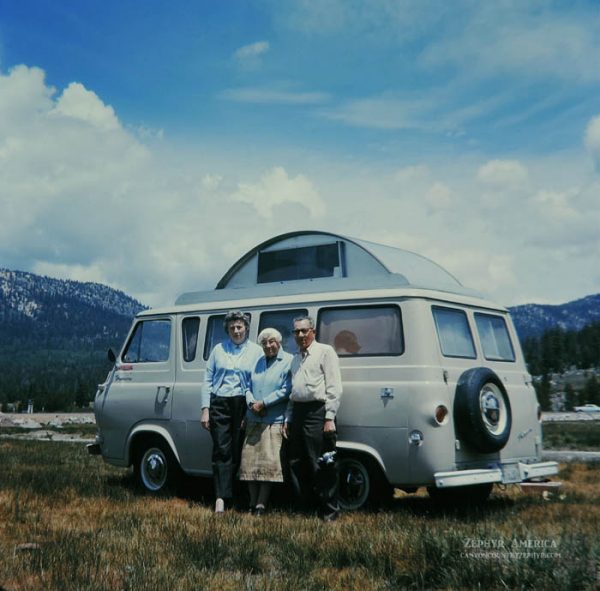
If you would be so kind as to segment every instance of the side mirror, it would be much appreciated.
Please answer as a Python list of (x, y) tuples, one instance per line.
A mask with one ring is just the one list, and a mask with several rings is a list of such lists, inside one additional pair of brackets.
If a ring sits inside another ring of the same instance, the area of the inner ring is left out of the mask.
[(111, 363), (115, 363), (117, 358), (117, 357), (114, 351), (111, 346), (111, 348), (109, 348), (107, 354), (108, 358)]

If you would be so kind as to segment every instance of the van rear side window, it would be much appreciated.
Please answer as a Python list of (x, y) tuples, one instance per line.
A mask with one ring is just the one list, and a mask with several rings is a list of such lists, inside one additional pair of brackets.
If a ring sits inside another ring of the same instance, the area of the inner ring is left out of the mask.
[(285, 310), (264, 312), (261, 314), (258, 332), (258, 335), (264, 328), (274, 328), (280, 332), (283, 338), (282, 343), (282, 347), (286, 352), (293, 353), (297, 352), (297, 347), (293, 333), (293, 322), (295, 318), (306, 316), (309, 312), (305, 309), (294, 309), (290, 310)]
[(438, 307), (433, 307), (432, 309), (442, 354), (447, 357), (476, 358), (476, 352), (466, 313), (462, 310)]
[(122, 357), (122, 361), (130, 363), (161, 362), (169, 360), (171, 327), (171, 323), (169, 319), (143, 320), (137, 324)]
[(475, 313), (475, 319), (484, 355), (487, 360), (511, 361), (515, 361), (515, 353), (510, 338), (504, 318), (498, 316), (480, 313)]
[(401, 355), (404, 351), (404, 345), (400, 308), (391, 304), (390, 306), (361, 306), (322, 309), (319, 314), (317, 326), (318, 338), (320, 342), (332, 345), (340, 357)]
[(199, 328), (200, 326), (200, 317), (187, 317), (182, 320), (183, 358), (185, 362), (189, 362), (194, 361), (196, 354)]

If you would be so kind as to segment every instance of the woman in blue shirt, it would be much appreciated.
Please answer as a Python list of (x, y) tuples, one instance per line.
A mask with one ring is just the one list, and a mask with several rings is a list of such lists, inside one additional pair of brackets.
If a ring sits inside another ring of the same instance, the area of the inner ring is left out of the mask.
[(265, 511), (273, 482), (283, 482), (283, 474), (281, 462), (282, 428), (288, 399), (291, 389), (291, 366), (292, 356), (281, 348), (282, 335), (276, 329), (268, 328), (259, 333), (258, 340), (265, 354), (257, 362), (251, 374), (251, 382), (246, 392), (246, 400), (248, 407), (246, 418), (246, 434), (242, 454), (239, 477), (243, 481), (248, 481), (251, 509), (255, 515), (262, 515)]
[(213, 442), (212, 460), (216, 499), (215, 513), (223, 513), (226, 503), (233, 498), (233, 483), (239, 467), (241, 447), (241, 425), (247, 408), (245, 394), (249, 386), (251, 373), (263, 351), (255, 343), (248, 341), (249, 316), (240, 311), (232, 311), (227, 314), (224, 321), (224, 326), (229, 338), (214, 347), (207, 362), (202, 399), (202, 410), (201, 423), (204, 428), (210, 431)]

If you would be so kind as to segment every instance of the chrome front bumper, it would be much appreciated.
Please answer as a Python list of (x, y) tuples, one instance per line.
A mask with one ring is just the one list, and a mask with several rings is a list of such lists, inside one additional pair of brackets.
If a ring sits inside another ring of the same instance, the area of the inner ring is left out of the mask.
[(555, 475), (559, 472), (559, 466), (557, 462), (550, 461), (530, 464), (517, 462), (502, 464), (492, 468), (463, 470), (440, 472), (434, 474), (436, 488), (446, 488), (487, 483), (517, 483), (537, 478)]

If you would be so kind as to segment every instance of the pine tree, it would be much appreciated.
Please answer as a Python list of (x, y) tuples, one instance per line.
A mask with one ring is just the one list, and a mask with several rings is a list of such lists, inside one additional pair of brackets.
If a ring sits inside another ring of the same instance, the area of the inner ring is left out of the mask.
[(533, 383), (536, 390), (538, 401), (542, 410), (547, 411), (552, 410), (551, 405), (550, 394), (551, 388), (550, 377), (548, 373), (544, 373), (540, 382)]
[(565, 387), (565, 411), (573, 411), (575, 406), (578, 404), (578, 396), (572, 385), (568, 382)]
[(582, 402), (596, 404), (600, 405), (600, 383), (595, 375), (592, 374), (587, 380), (585, 384), (584, 388), (582, 392)]

